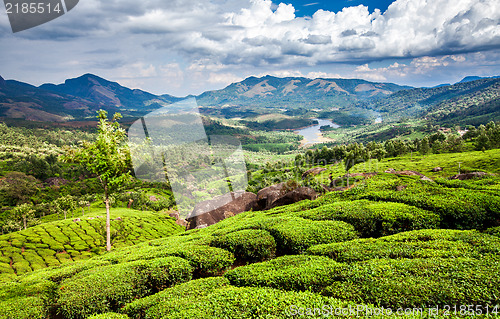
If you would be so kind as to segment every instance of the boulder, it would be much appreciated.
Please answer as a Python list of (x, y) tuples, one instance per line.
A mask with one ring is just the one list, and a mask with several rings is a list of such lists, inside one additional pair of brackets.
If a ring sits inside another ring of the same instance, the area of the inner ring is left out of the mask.
[(77, 218), (72, 221), (74, 222), (79, 222), (82, 220), (79, 218)]
[(180, 216), (178, 212), (174, 211), (174, 212), (169, 213), (169, 216), (175, 218), (177, 220), (179, 220)]
[(490, 174), (483, 172), (470, 172), (472, 173), (468, 173), (458, 174), (453, 176), (449, 179), (456, 180), (468, 180), (476, 178), (481, 178)]
[(190, 215), (187, 219), (188, 229), (197, 229), (206, 227), (215, 224), (228, 217), (256, 208), (257, 201), (257, 197), (255, 194), (246, 192), (233, 192), (217, 197), (211, 200), (204, 201), (197, 204)]
[(294, 203), (303, 200), (307, 199), (311, 200), (317, 198), (318, 194), (312, 189), (307, 187), (301, 187), (294, 190), (289, 190), (285, 183), (281, 183), (263, 189), (259, 191), (257, 195), (257, 199), (258, 209), (263, 210), (267, 210), (275, 207)]
[(313, 168), (308, 170), (302, 174), (302, 179), (304, 179), (309, 175), (313, 175), (313, 176), (317, 175), (322, 172), (326, 170), (326, 168), (322, 168), (318, 167), (317, 168)]
[(439, 167), (436, 167), (431, 170), (433, 172), (439, 172), (443, 171), (443, 168)]
[(267, 208), (268, 209), (276, 207), (281, 206), (292, 204), (306, 199), (310, 200), (314, 200), (318, 197), (318, 193), (311, 188), (307, 187), (300, 187), (285, 194), (272, 203), (271, 207)]
[(177, 219), (175, 223), (178, 225), (179, 225), (186, 228), (188, 226), (188, 222), (184, 219)]
[(261, 189), (257, 194), (257, 203), (260, 210), (269, 209), (273, 204), (277, 200), (286, 193), (286, 183), (282, 183), (274, 185)]

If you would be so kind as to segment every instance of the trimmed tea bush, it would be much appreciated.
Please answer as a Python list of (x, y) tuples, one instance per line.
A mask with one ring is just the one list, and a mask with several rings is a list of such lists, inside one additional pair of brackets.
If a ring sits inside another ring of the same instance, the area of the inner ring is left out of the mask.
[(180, 309), (185, 309), (191, 305), (195, 299), (199, 299), (203, 300), (208, 295), (219, 288), (229, 285), (229, 281), (224, 277), (213, 277), (194, 280), (184, 283), (175, 286), (164, 290), (154, 295), (133, 301), (125, 306), (122, 311), (133, 318), (156, 318), (158, 314), (152, 316), (152, 312), (148, 309), (161, 305), (162, 313), (166, 313)]
[(500, 237), (500, 226), (496, 227), (493, 227), (486, 230), (485, 233), (498, 237)]
[(346, 222), (354, 226), (356, 230), (360, 233), (362, 237), (378, 237), (416, 229), (425, 229), (438, 228), (440, 223), (440, 219), (439, 215), (411, 206), (399, 203), (381, 202), (373, 202), (365, 200), (357, 201), (343, 201), (330, 204), (296, 214), (300, 217), (315, 220), (337, 220)]
[[(333, 313), (334, 309), (340, 308), (357, 307), (352, 303), (330, 298), (309, 292), (282, 291), (277, 289), (256, 287), (237, 287), (231, 286), (221, 278), (210, 278), (190, 282), (170, 288), (153, 296), (135, 301), (124, 308), (123, 312), (128, 314), (132, 318), (161, 319), (159, 318), (178, 319), (249, 318), (305, 318), (312, 317), (316, 318), (320, 316), (312, 316), (314, 312), (318, 314), (328, 314)], [(303, 316), (298, 314), (303, 312)]]
[(342, 269), (344, 265), (325, 257), (300, 255), (294, 256), (284, 256), (266, 262), (253, 264), (237, 268), (227, 272), (224, 277), (228, 278), (232, 285), (241, 286), (252, 286), (269, 287), (287, 290), (318, 291), (332, 283), (337, 275)]
[(481, 258), (485, 255), (490, 254), (495, 254), (500, 255), (500, 239), (493, 236), (473, 231), (441, 230), (420, 230), (374, 239), (360, 239), (347, 242), (313, 246), (308, 250), (308, 254), (325, 256), (329, 257), (339, 262), (352, 262), (380, 258), (394, 259), (401, 258), (431, 258), (435, 257), (446, 258), (456, 258), (460, 257)]
[(129, 317), (127, 315), (115, 313), (106, 313), (102, 314), (94, 315), (90, 317), (87, 318), (90, 319), (129, 319)]
[[(80, 222), (74, 222), (70, 219), (41, 224), (21, 231), (0, 236), (1, 249), (4, 258), (0, 259), (0, 278), (10, 279), (14, 278), (13, 274), (20, 275), (44, 268), (57, 266), (75, 261), (89, 259), (104, 252), (105, 238), (105, 218), (88, 219), (86, 215)], [(114, 249), (153, 239), (164, 237), (183, 232), (182, 228), (176, 224), (172, 218), (149, 212), (140, 212), (122, 209), (118, 212), (123, 219), (122, 221), (112, 221)], [(10, 264), (11, 257), (14, 262)]]
[(342, 271), (337, 277), (337, 281), (323, 291), (324, 295), (360, 303), (372, 303), (376, 305), (387, 307), (416, 307), (452, 305), (497, 305), (500, 294), (500, 283), (495, 276), (500, 272), (500, 258), (497, 256), (479, 259), (463, 258), (439, 258), (386, 260), (382, 259), (377, 259), (356, 263)]
[[(354, 188), (339, 195), (340, 198), (349, 199), (366, 199), (375, 201), (396, 202), (403, 203), (436, 213), (442, 218), (440, 227), (455, 229), (484, 229), (498, 225), (500, 218), (500, 196), (489, 191), (444, 187), (434, 183), (421, 181), (416, 177), (396, 176), (386, 176), (389, 174), (381, 174), (368, 181), (367, 186)], [(407, 187), (400, 191), (396, 190), (398, 186)]]
[(278, 251), (283, 254), (295, 254), (304, 252), (308, 248), (313, 245), (351, 240), (358, 237), (356, 232), (353, 226), (341, 221), (315, 221), (299, 218), (281, 218), (274, 220), (276, 221), (265, 228), (267, 229), (275, 239), (278, 247)]
[(155, 292), (177, 283), (191, 280), (193, 269), (189, 262), (181, 258), (175, 257), (167, 257), (148, 261), (137, 261), (91, 269), (80, 273), (62, 282), (60, 287), (58, 303), (62, 314), (69, 318), (82, 318), (92, 314), (110, 312), (133, 300)]
[(47, 308), (43, 299), (38, 297), (25, 297), (23, 298), (14, 298), (5, 300), (0, 302), (0, 319), (44, 319), (48, 317), (48, 313)]
[(216, 275), (224, 271), (234, 263), (234, 258), (233, 254), (225, 250), (218, 248), (204, 245), (184, 244), (182, 242), (176, 242), (175, 236), (170, 245), (168, 241), (162, 241), (160, 245), (155, 245), (143, 244), (109, 254), (98, 258), (109, 261), (113, 263), (134, 261), (139, 260), (147, 260), (169, 256), (176, 256), (188, 260), (194, 268), (194, 273), (195, 277), (199, 277)]
[(276, 253), (276, 243), (273, 237), (266, 230), (261, 230), (247, 229), (216, 237), (211, 242), (209, 245), (227, 250), (233, 253), (237, 260), (252, 262), (262, 261), (273, 258)]

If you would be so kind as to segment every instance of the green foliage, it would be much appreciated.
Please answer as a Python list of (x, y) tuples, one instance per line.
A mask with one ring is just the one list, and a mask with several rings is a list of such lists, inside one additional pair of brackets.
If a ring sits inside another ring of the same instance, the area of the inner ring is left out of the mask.
[(290, 255), (277, 258), (266, 262), (248, 265), (228, 271), (225, 275), (233, 285), (240, 286), (248, 286), (269, 287), (287, 290), (314, 291), (318, 291), (331, 284), (335, 281), (335, 278), (345, 265), (336, 262), (328, 258), (319, 256), (295, 255)]
[[(66, 220), (38, 225), (25, 230), (0, 236), (0, 241), (4, 259), (0, 259), (0, 275), (9, 274), (6, 279), (12, 279), (11, 273), (19, 275), (35, 270), (89, 258), (103, 253), (102, 245), (105, 241), (104, 231), (105, 222), (104, 218), (96, 218), (99, 212), (95, 212), (80, 221)], [(112, 224), (114, 228), (112, 236), (113, 244), (117, 247), (129, 246), (145, 241), (169, 236), (183, 231), (182, 227), (178, 226), (172, 218), (149, 212), (141, 212), (119, 208), (116, 213), (122, 220), (113, 220)], [(9, 264), (13, 260), (12, 266)]]
[(485, 231), (486, 233), (494, 236), (500, 237), (500, 226), (496, 227), (494, 227), (490, 228)]
[(305, 218), (315, 220), (339, 220), (351, 224), (360, 233), (362, 237), (379, 237), (405, 231), (419, 229), (438, 228), (440, 223), (440, 219), (439, 215), (411, 206), (399, 203), (381, 202), (373, 202), (365, 200), (360, 200), (356, 201), (341, 201), (330, 204), (325, 204), (320, 207), (293, 214)]
[(25, 297), (21, 298), (16, 298), (0, 301), (0, 319), (10, 319), (14, 318), (19, 319), (44, 319), (48, 317), (48, 312), (43, 299), (38, 297)]
[(426, 258), (456, 258), (463, 257), (479, 259), (486, 255), (500, 255), (500, 239), (492, 236), (473, 231), (443, 230), (420, 230), (401, 233), (376, 239), (359, 239), (347, 242), (313, 246), (309, 248), (308, 253), (314, 255), (327, 256), (339, 262), (353, 262), (374, 259)]
[(126, 262), (140, 260), (148, 260), (168, 256), (175, 256), (183, 258), (189, 261), (194, 268), (194, 277), (201, 277), (217, 275), (224, 271), (234, 263), (234, 257), (232, 253), (222, 249), (205, 245), (198, 245), (180, 240), (178, 242), (179, 237), (173, 237), (164, 241), (156, 242), (144, 243), (139, 246), (132, 247), (113, 252), (109, 254), (102, 256), (100, 260), (108, 260), (114, 263), (119, 262)]
[(84, 271), (62, 282), (59, 291), (58, 303), (62, 314), (68, 318), (83, 318), (91, 314), (108, 312), (114, 310), (133, 300), (163, 289), (177, 283), (187, 281), (191, 279), (193, 269), (187, 260), (176, 257), (166, 257), (148, 261), (138, 261), (96, 268)]
[(357, 233), (352, 225), (346, 223), (341, 221), (315, 221), (298, 218), (277, 218), (270, 220), (269, 226), (264, 226), (271, 234), (275, 238), (279, 252), (283, 254), (294, 254), (303, 252), (312, 245), (344, 241), (353, 239), (357, 237)]
[(500, 283), (496, 280), (492, 280), (492, 274), (500, 273), (500, 264), (498, 255), (478, 259), (460, 258), (388, 259), (374, 259), (353, 264), (337, 275), (337, 281), (323, 291), (324, 295), (360, 303), (372, 303), (376, 305), (387, 307), (425, 307), (429, 305), (494, 305), (498, 303), (498, 297), (500, 293)]
[(264, 261), (273, 258), (276, 253), (276, 243), (273, 237), (266, 230), (260, 230), (248, 229), (231, 233), (214, 238), (210, 243), (211, 246), (218, 247), (229, 251), (233, 253), (237, 260), (251, 262)]
[[(370, 180), (365, 187), (360, 187), (343, 193), (340, 198), (349, 199), (367, 199), (375, 201), (383, 201), (403, 203), (433, 212), (437, 213), (441, 218), (441, 223), (440, 227), (444, 228), (467, 229), (484, 229), (492, 226), (496, 226), (500, 217), (500, 196), (487, 192), (457, 188), (448, 188), (442, 187), (433, 183), (422, 181), (412, 177), (401, 177), (383, 174)], [(396, 190), (399, 185), (405, 188), (400, 191)]]
[(88, 317), (90, 319), (127, 319), (130, 317), (126, 316), (128, 315), (115, 313), (109, 312), (111, 313), (107, 313), (95, 315)]

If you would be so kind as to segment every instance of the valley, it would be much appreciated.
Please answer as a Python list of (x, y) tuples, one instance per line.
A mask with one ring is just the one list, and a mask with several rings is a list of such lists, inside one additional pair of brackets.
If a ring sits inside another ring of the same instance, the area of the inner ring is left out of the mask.
[[(333, 316), (344, 309), (363, 309), (359, 317), (399, 317), (397, 310), (418, 309), (407, 318), (489, 318), (499, 316), (500, 306), (500, 143), (499, 78), (467, 78), (456, 84), (426, 89), (360, 80), (255, 77), (194, 97), (200, 112), (200, 121), (208, 137), (222, 135), (238, 138), (241, 146), (246, 184), (242, 204), (235, 199), (236, 189), (229, 188), (233, 200), (222, 205), (211, 199), (234, 179), (225, 166), (225, 178), (202, 183), (203, 191), (191, 191), (196, 172), (205, 173), (208, 166), (218, 162), (201, 153), (200, 161), (182, 163), (167, 176), (182, 177), (177, 180), (166, 178), (165, 162), (161, 166), (161, 178), (144, 179), (139, 175), (156, 171), (135, 169), (131, 152), (138, 146), (125, 140), (134, 123), (154, 111), (174, 107), (182, 98), (131, 89), (90, 74), (57, 85), (47, 84), (38, 87), (12, 80), (0, 82), (0, 319), (25, 319), (264, 318), (318, 317)], [(176, 201), (181, 185), (190, 191), (182, 199), (203, 213), (182, 215)], [(110, 212), (110, 251), (106, 251), (106, 207)], [(192, 148), (167, 155), (185, 158), (197, 149)], [(473, 305), (461, 312), (450, 313), (449, 306)], [(390, 315), (372, 315), (371, 309), (391, 309)], [(121, 138), (114, 148), (101, 143)], [(124, 117), (114, 122), (110, 117), (118, 111)], [(104, 163), (96, 169), (87, 163)], [(162, 138), (146, 136), (150, 142)], [(92, 160), (85, 163), (86, 150)], [(115, 184), (102, 183), (106, 177)]]

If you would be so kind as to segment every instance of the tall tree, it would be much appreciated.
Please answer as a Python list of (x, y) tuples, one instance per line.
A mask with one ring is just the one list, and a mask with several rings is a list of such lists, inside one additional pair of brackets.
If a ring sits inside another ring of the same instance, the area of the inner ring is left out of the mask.
[(64, 159), (74, 161), (82, 164), (90, 172), (96, 175), (104, 191), (104, 198), (106, 209), (106, 247), (107, 251), (111, 251), (110, 211), (110, 194), (120, 188), (130, 176), (130, 155), (128, 146), (126, 143), (126, 133), (124, 129), (120, 127), (118, 121), (122, 116), (116, 112), (111, 121), (108, 119), (107, 112), (103, 110), (98, 110), (98, 117), (99, 121), (97, 139), (93, 142), (86, 141), (82, 143), (82, 147), (76, 150), (70, 150)]

